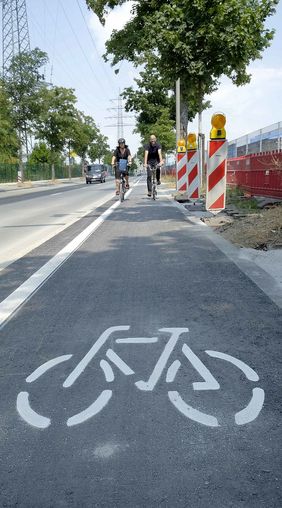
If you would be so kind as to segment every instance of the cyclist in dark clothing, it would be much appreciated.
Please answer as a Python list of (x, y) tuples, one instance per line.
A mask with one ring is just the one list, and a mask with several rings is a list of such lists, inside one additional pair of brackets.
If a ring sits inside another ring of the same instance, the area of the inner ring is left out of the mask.
[[(145, 146), (144, 163), (145, 168), (147, 168), (147, 180), (148, 196), (151, 197), (152, 187), (152, 172), (149, 166), (153, 166), (157, 164), (162, 165), (163, 163), (161, 148), (161, 145), (158, 143), (155, 135), (151, 135), (149, 144)], [(156, 169), (157, 186), (161, 184), (160, 177), (160, 168)]]
[[(119, 195), (119, 183), (120, 173), (119, 169), (118, 164), (121, 159), (123, 159), (127, 160), (128, 167), (129, 166), (130, 166), (132, 161), (131, 154), (131, 153), (128, 147), (125, 143), (125, 139), (121, 137), (118, 141), (118, 145), (115, 150), (113, 154), (112, 161), (112, 165), (115, 169), (116, 187), (116, 195)], [(125, 174), (126, 184), (126, 188), (129, 189), (129, 178), (128, 169)]]

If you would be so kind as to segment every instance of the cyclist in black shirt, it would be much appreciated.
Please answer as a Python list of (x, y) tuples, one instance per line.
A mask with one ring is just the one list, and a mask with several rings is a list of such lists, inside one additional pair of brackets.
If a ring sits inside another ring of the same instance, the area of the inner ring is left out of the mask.
[[(150, 167), (158, 164), (162, 165), (163, 163), (161, 148), (161, 145), (158, 143), (155, 135), (151, 135), (149, 144), (145, 146), (144, 163), (145, 168), (147, 168), (147, 180), (148, 196), (151, 197), (152, 187), (152, 173)], [(161, 184), (160, 177), (160, 168), (156, 169), (157, 186)]]
[[(126, 159), (128, 164), (128, 166), (130, 166), (132, 161), (131, 154), (131, 153), (128, 147), (125, 143), (125, 139), (121, 137), (118, 141), (118, 145), (115, 150), (112, 159), (112, 165), (115, 169), (116, 187), (116, 195), (119, 195), (119, 183), (120, 173), (118, 165), (120, 159)], [(129, 178), (128, 169), (125, 174), (126, 184), (126, 188), (129, 189)]]

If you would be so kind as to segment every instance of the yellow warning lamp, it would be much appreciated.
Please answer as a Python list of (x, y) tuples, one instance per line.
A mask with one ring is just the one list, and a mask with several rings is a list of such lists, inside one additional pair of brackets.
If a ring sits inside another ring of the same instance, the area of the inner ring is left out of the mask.
[(186, 152), (186, 147), (185, 140), (183, 139), (179, 139), (177, 143), (178, 147), (177, 148), (177, 152), (180, 153)]
[(187, 137), (187, 149), (190, 150), (196, 150), (197, 148), (197, 141), (196, 134), (194, 133), (189, 133)]
[(214, 113), (211, 119), (212, 128), (210, 132), (210, 139), (225, 139), (226, 137), (226, 131), (224, 127), (226, 123), (226, 118), (224, 114), (222, 113)]

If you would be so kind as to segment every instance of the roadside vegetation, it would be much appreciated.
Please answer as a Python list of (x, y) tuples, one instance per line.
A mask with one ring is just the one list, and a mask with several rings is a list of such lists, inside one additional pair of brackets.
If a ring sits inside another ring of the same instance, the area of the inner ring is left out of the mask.
[[(125, 59), (141, 70), (134, 87), (128, 87), (123, 92), (127, 111), (135, 112), (137, 120), (136, 130), (141, 136), (142, 144), (148, 141), (150, 133), (156, 134), (165, 153), (175, 150), (175, 81), (181, 78), (181, 134), (185, 136), (187, 132), (187, 123), (211, 105), (205, 98), (212, 92), (219, 88), (222, 76), (227, 76), (235, 85), (240, 86), (250, 82), (251, 76), (248, 72), (248, 66), (254, 60), (261, 57), (263, 50), (269, 46), (275, 31), (265, 28), (265, 20), (274, 13), (279, 0), (212, 0), (171, 0), (139, 0), (133, 3), (131, 19), (119, 30), (113, 31), (106, 44), (105, 60), (110, 60), (113, 66), (117, 66)], [(87, 4), (104, 24), (108, 13), (117, 6), (124, 4), (127, 0), (85, 0)]]
[(79, 155), (81, 161), (81, 175), (86, 160), (103, 162), (110, 165), (111, 153), (107, 138), (100, 131), (93, 118), (78, 110), (76, 106), (77, 99), (74, 90), (62, 87), (48, 85), (44, 80), (41, 70), (48, 60), (48, 54), (36, 48), (15, 56), (5, 74), (0, 81), (0, 180), (4, 181), (11, 173), (14, 179), (15, 167), (21, 171), (22, 180), (37, 167), (39, 175), (50, 170), (52, 179), (58, 177), (58, 168), (63, 168), (65, 160), (72, 161)]

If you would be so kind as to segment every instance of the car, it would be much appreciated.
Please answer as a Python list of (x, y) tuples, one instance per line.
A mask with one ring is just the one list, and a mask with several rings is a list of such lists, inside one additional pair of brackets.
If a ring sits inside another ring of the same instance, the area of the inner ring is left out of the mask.
[(106, 171), (103, 165), (101, 164), (93, 164), (87, 166), (85, 176), (86, 180), (86, 184), (90, 184), (93, 182), (99, 182), (104, 183), (106, 180)]

